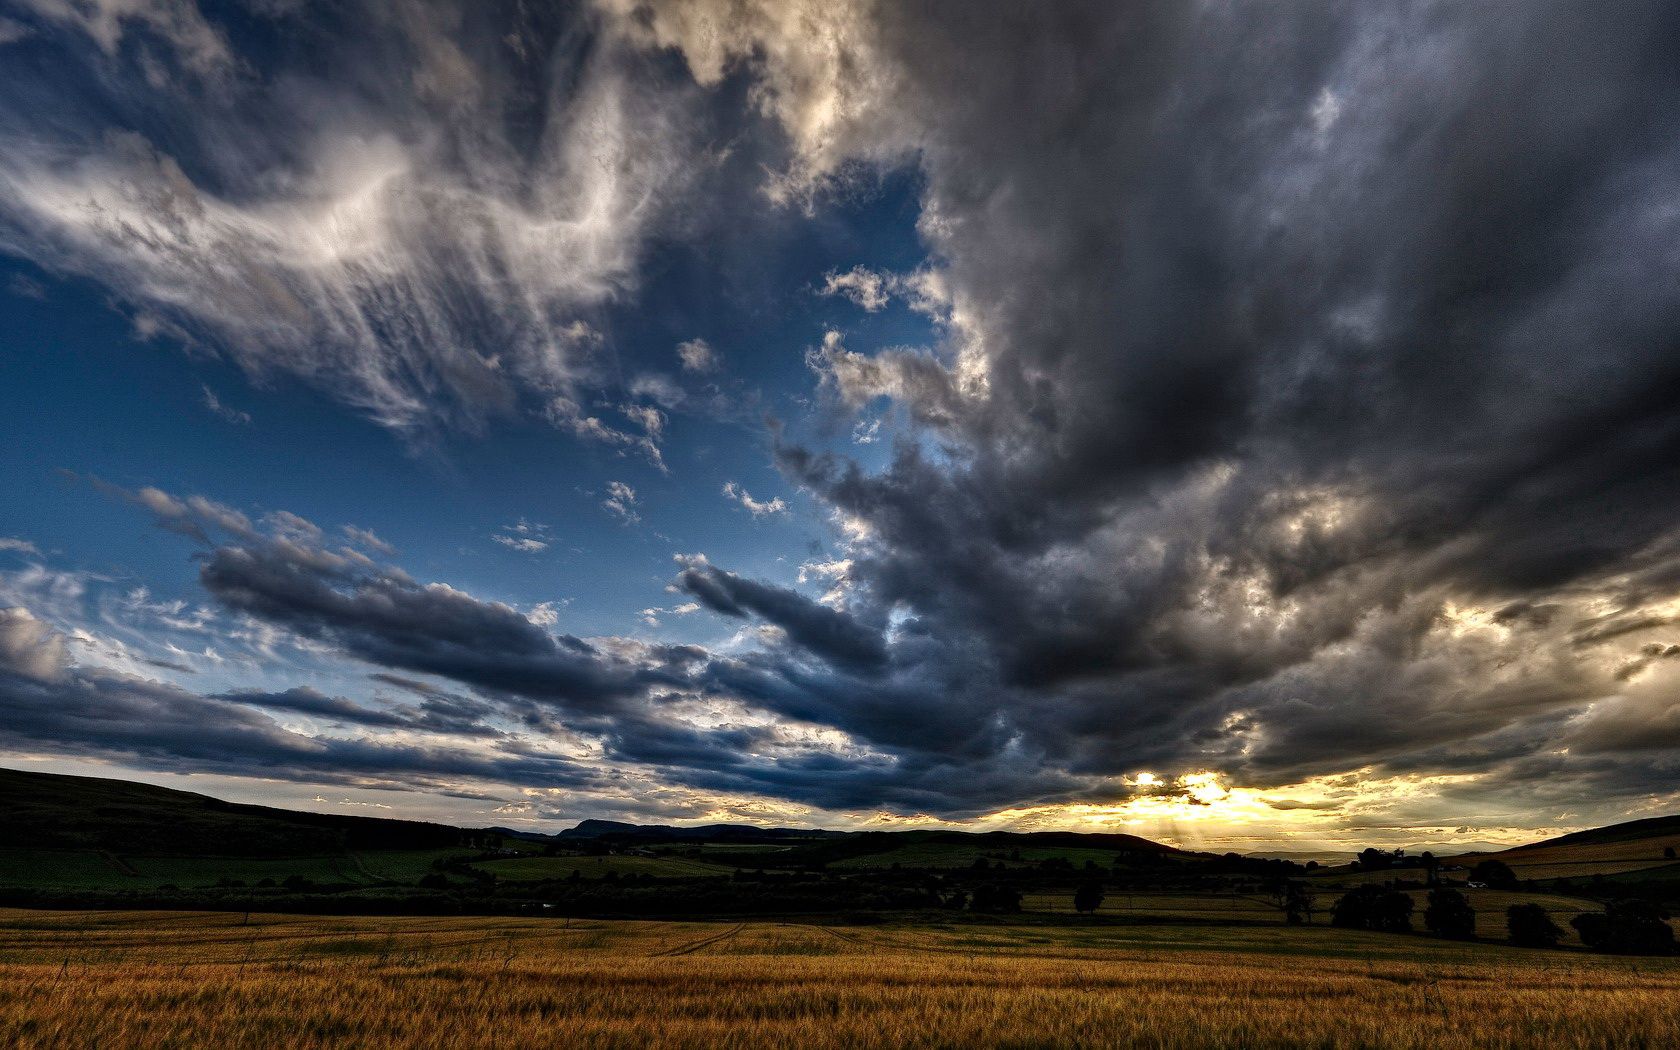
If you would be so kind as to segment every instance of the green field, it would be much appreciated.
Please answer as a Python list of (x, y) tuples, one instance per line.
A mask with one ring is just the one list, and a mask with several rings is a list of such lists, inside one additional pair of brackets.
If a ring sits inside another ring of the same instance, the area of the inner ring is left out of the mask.
[(148, 890), (167, 884), (187, 888), (214, 886), (226, 879), (251, 885), (265, 879), (278, 883), (295, 876), (320, 884), (372, 885), (386, 882), (413, 883), (430, 871), (439, 858), (471, 856), (461, 849), (363, 851), (331, 856), (278, 858), (201, 856), (197, 857), (119, 856), (114, 854), (88, 851), (0, 850), (0, 887), (90, 890)]
[(611, 874), (620, 877), (632, 874), (647, 877), (672, 878), (721, 877), (733, 874), (733, 868), (680, 857), (625, 855), (604, 856), (532, 856), (476, 862), (473, 867), (496, 874), (499, 879), (514, 881), (534, 881), (570, 878), (576, 871), (581, 877), (596, 879)]
[(1035, 867), (1045, 860), (1064, 859), (1078, 869), (1089, 862), (1106, 871), (1121, 854), (1114, 850), (1071, 847), (1029, 847), (1007, 850), (949, 843), (920, 843), (832, 862), (827, 867), (838, 870), (888, 870), (895, 864), (911, 869), (959, 869), (972, 867), (976, 860), (985, 859), (989, 865), (999, 865), (1010, 868)]
[(59, 851), (0, 849), (0, 886), (15, 887), (61, 887), (73, 889), (100, 889), (135, 884), (137, 880), (126, 872), (114, 857), (94, 851)]

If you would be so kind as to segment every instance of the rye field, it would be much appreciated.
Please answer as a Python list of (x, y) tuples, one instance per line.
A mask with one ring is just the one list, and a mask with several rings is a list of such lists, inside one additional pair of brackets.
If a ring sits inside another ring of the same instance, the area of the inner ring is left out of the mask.
[(1539, 951), (1310, 927), (1027, 923), (842, 926), (769, 922), (719, 924), (495, 918), (354, 918), (201, 913), (0, 911), (0, 1045), (23, 1047), (885, 1047), (1056, 1046), (1245, 1047), (1658, 1047), (1680, 1045), (1680, 962)]

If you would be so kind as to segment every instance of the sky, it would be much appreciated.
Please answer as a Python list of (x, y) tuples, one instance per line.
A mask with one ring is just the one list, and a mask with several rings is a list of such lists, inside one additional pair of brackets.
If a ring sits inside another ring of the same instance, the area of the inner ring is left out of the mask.
[(247, 802), (553, 831), (586, 818), (834, 827), (1117, 830), (1220, 851), (1508, 842), (1680, 809), (1680, 8), (1663, 0), (1269, 3), (1114, 0), (1049, 4), (840, 0), (0, 0), (0, 765), (144, 780)]

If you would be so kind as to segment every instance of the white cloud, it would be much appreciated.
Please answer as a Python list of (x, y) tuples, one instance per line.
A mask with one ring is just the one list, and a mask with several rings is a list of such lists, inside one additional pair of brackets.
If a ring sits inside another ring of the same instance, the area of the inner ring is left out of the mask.
[(1321, 136), (1327, 134), (1339, 119), (1342, 109), (1341, 99), (1327, 86), (1322, 89), (1313, 106), (1311, 116), (1316, 130)]
[(524, 553), (539, 553), (549, 548), (551, 544), (548, 525), (520, 518), (516, 523), (502, 526), (498, 532), (491, 537), (493, 541), (510, 549)]
[(512, 537), (499, 534), (493, 537), (494, 542), (518, 551), (528, 553), (536, 553), (548, 549), (549, 542), (527, 537)]
[(252, 417), (248, 412), (236, 409), (225, 404), (208, 385), (201, 385), (203, 400), (206, 407), (211, 413), (224, 421), (238, 425), (249, 425), (252, 421)]
[(687, 602), (669, 608), (651, 607), (641, 610), (638, 615), (646, 625), (654, 627), (661, 627), (660, 615), (668, 615), (685, 616), (700, 611), (701, 605), (696, 602)]
[(799, 566), (797, 578), (798, 582), (803, 584), (817, 578), (840, 580), (848, 579), (854, 564), (851, 559), (833, 559), (826, 561), (806, 561)]
[(794, 146), (792, 166), (766, 188), (772, 201), (808, 200), (812, 192), (851, 159), (888, 160), (904, 155), (917, 144), (893, 103), (902, 92), (903, 71), (879, 54), (876, 26), (871, 25), (872, 5), (821, 0), (691, 0), (681, 3), (645, 3), (640, 0), (598, 0), (598, 6), (616, 19), (623, 32), (645, 44), (679, 50), (698, 84), (717, 86), (731, 70), (750, 61), (760, 75), (756, 100), (762, 110), (780, 123)]
[(320, 544), (323, 537), (323, 530), (313, 522), (289, 511), (280, 510), (264, 514), (260, 520), (274, 536), (294, 542), (315, 546)]
[(559, 620), (559, 609), (570, 603), (570, 598), (553, 601), (547, 601), (537, 604), (527, 616), (528, 621), (539, 626), (548, 627), (555, 626)]
[(389, 556), (397, 554), (396, 548), (369, 529), (363, 529), (353, 525), (345, 525), (341, 529), (352, 544), (383, 555)]
[(676, 349), (684, 370), (702, 373), (716, 370), (720, 364), (717, 353), (705, 340), (696, 338), (678, 344)]
[(607, 486), (608, 496), (600, 506), (617, 516), (625, 524), (633, 524), (641, 520), (635, 508), (639, 500), (632, 487), (622, 481), (610, 481)]
[[(196, 107), (182, 127), (198, 139), (167, 147), (127, 130), (99, 134), (93, 113), (0, 128), (0, 249), (104, 284), (136, 313), (138, 328), (211, 346), (254, 375), (288, 372), (324, 387), (388, 427), (417, 436), (440, 427), (474, 427), (527, 401), (577, 400), (611, 379), (595, 332), (582, 318), (634, 287), (642, 248), (701, 165), (694, 160), (693, 122), (684, 119), (694, 88), (659, 76), (607, 26), (575, 67), (559, 55), (537, 82), (516, 84), (479, 70), (449, 21), (407, 1), (379, 6), (368, 17), (389, 25), (420, 66), (368, 70), (438, 103), (430, 110), (368, 96), (355, 81), (289, 71), (289, 105), (305, 99), (316, 118), (305, 137), (296, 121), (271, 119), (241, 80), (226, 105)], [(187, 60), (205, 68), (237, 61), (190, 0), (25, 0), (39, 17), (82, 30), (111, 52), (131, 27), (168, 37)], [(657, 462), (651, 438), (628, 435), (584, 413), (556, 412), (554, 423), (579, 435), (639, 447)], [(502, 132), (512, 92), (545, 122), (517, 143)]]
[(0, 537), (0, 551), (9, 551), (36, 556), (40, 556), (40, 551), (32, 542), (18, 538), (8, 537)]
[(686, 393), (670, 376), (657, 373), (643, 373), (632, 379), (629, 389), (632, 396), (652, 400), (667, 409), (675, 408), (686, 400)]
[(725, 497), (739, 504), (755, 518), (784, 514), (789, 510), (786, 502), (779, 497), (764, 501), (756, 500), (746, 489), (731, 481), (724, 484), (722, 491)]
[(663, 430), (664, 415), (650, 406), (625, 405), (620, 408), (621, 413), (643, 427), (643, 433), (639, 436), (606, 423), (597, 415), (588, 414), (576, 401), (568, 397), (557, 397), (549, 403), (546, 412), (551, 422), (581, 439), (640, 452), (649, 462), (663, 473), (668, 473), (658, 442)]
[(37, 17), (87, 34), (107, 56), (116, 54), (125, 34), (136, 26), (144, 29), (149, 35), (168, 43), (184, 66), (202, 77), (221, 76), (231, 71), (236, 61), (224, 35), (206, 20), (194, 0), (16, 0)]
[(826, 277), (822, 294), (830, 296), (841, 295), (868, 312), (878, 312), (889, 304), (893, 277), (880, 274), (859, 265), (846, 273), (830, 272)]
[(33, 678), (48, 680), (56, 678), (63, 673), (69, 662), (63, 637), (24, 608), (0, 608), (0, 666)]

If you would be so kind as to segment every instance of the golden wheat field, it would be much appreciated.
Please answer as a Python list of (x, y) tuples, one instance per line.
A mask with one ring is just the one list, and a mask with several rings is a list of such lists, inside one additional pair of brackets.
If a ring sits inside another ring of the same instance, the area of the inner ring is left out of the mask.
[(0, 911), (0, 1045), (26, 1047), (536, 1047), (1148, 1046), (1651, 1047), (1680, 1045), (1680, 964), (1439, 942), (1427, 939), (1278, 927), (980, 925), (835, 927), (777, 923), (720, 924), (452, 918), (328, 918), (167, 913), (65, 913)]

